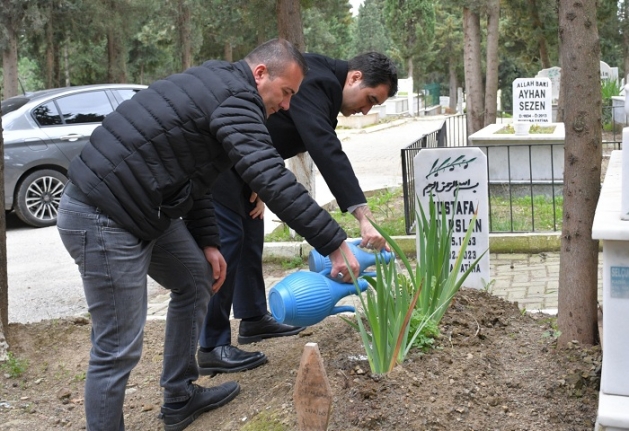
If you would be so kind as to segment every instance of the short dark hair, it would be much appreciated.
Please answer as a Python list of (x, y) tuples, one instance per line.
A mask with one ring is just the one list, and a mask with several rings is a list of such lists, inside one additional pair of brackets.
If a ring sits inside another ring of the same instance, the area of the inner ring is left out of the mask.
[(386, 83), (389, 87), (388, 97), (392, 97), (397, 93), (398, 85), (397, 69), (390, 58), (378, 52), (367, 52), (350, 59), (348, 63), (349, 71), (360, 71), (363, 76), (363, 81), (362, 85), (368, 87), (373, 88)]
[(305, 77), (308, 67), (303, 56), (291, 43), (284, 39), (275, 38), (268, 41), (258, 46), (243, 59), (251, 66), (262, 63), (266, 65), (270, 77), (273, 78), (278, 74), (282, 73), (290, 63), (296, 63), (300, 68)]

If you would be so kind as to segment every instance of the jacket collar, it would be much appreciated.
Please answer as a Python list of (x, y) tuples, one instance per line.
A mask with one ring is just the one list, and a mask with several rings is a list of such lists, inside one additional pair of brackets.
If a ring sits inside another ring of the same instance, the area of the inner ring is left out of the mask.
[(341, 88), (343, 88), (347, 79), (348, 69), (348, 62), (341, 60), (332, 60), (334, 73), (340, 84)]
[(232, 64), (234, 67), (247, 81), (247, 82), (257, 89), (257, 86), (253, 74), (249, 65), (245, 60), (240, 60)]

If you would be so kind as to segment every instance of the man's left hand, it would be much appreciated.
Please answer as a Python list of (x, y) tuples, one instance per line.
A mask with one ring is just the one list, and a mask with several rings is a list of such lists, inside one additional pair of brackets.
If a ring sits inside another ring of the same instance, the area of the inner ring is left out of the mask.
[(210, 264), (212, 268), (213, 275), (212, 294), (215, 294), (221, 287), (225, 280), (227, 267), (226, 262), (224, 258), (220, 252), (218, 248), (209, 246), (203, 248), (206, 259)]
[(258, 218), (263, 219), (264, 216), (265, 206), (264, 202), (261, 200), (255, 192), (252, 192), (251, 196), (249, 200), (252, 204), (253, 203), (255, 202), (255, 207), (251, 210), (249, 214), (253, 219)]

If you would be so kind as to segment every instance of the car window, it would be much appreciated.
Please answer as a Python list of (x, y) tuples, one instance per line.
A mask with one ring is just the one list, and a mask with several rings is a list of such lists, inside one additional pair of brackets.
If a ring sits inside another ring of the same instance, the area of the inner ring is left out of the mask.
[(118, 89), (116, 90), (121, 97), (123, 101), (131, 98), (140, 90), (132, 89)]
[(1, 105), (1, 115), (3, 116), (18, 109), (24, 105), (29, 101), (29, 98), (25, 97), (16, 96), (5, 100), (1, 102), (0, 107)]
[(39, 106), (33, 110), (33, 116), (40, 126), (49, 126), (63, 124), (63, 122), (55, 104), (52, 101), (45, 104)]
[(60, 110), (63, 118), (66, 124), (77, 124), (102, 122), (105, 116), (113, 111), (113, 107), (104, 91), (94, 91), (92, 92), (76, 94), (56, 99), (56, 103)]

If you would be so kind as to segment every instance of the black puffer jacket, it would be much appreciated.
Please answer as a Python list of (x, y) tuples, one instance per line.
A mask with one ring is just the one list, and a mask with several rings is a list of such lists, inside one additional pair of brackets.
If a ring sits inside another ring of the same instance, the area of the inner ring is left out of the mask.
[(157, 238), (169, 225), (170, 219), (184, 217), (199, 246), (220, 245), (209, 188), (219, 173), (232, 166), (271, 209), (276, 214), (324, 255), (334, 251), (347, 236), (327, 212), (320, 208), (296, 180), (272, 145), (265, 123), (265, 108), (256, 86), (250, 67), (243, 61), (234, 63), (209, 61), (203, 65), (155, 82), (118, 107), (93, 133), (89, 143), (71, 164), (69, 174), (71, 181), (86, 194), (91, 202), (139, 238), (148, 240)]

